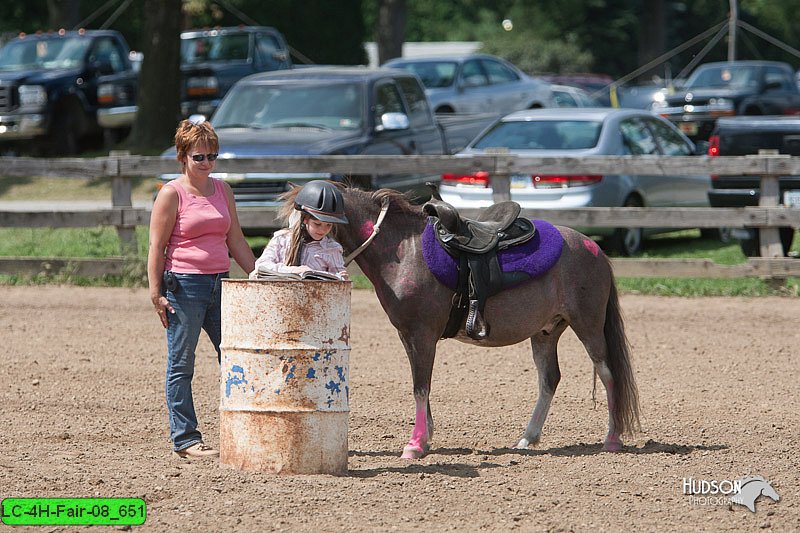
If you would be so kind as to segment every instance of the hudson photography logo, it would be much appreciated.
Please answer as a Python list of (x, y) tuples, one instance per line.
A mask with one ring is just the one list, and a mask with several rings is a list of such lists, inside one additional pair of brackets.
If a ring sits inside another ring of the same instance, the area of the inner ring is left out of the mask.
[(780, 500), (780, 496), (772, 486), (770, 482), (761, 476), (748, 476), (733, 480), (717, 480), (697, 479), (690, 477), (682, 479), (682, 494), (687, 496), (690, 505), (709, 506), (721, 506), (742, 505), (754, 513), (756, 512), (756, 501), (762, 495), (776, 502)]

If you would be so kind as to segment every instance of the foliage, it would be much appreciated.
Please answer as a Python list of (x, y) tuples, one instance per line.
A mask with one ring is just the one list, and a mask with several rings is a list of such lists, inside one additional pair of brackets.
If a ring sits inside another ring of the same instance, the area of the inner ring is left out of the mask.
[(511, 62), (527, 73), (536, 74), (556, 72), (561, 73), (586, 72), (591, 69), (593, 58), (590, 52), (582, 50), (577, 44), (558, 40), (542, 40), (533, 34), (518, 32), (513, 34), (501, 35), (494, 39), (485, 41), (480, 49), (483, 52), (499, 56)]

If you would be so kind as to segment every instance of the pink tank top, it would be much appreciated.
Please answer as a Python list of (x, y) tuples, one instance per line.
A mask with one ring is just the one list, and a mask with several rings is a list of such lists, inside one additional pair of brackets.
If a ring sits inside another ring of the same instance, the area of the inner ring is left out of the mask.
[(165, 268), (179, 273), (206, 274), (214, 274), (229, 271), (230, 263), (226, 241), (231, 220), (223, 182), (213, 178), (214, 192), (210, 197), (197, 196), (190, 194), (176, 181), (169, 182), (166, 186), (173, 186), (178, 194), (179, 200), (175, 224), (167, 246)]

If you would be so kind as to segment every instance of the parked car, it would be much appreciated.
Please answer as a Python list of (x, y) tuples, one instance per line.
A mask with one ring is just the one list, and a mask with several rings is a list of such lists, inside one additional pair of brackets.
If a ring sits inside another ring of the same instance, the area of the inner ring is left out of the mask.
[(695, 140), (708, 140), (717, 119), (724, 116), (745, 115), (800, 115), (800, 90), (795, 82), (793, 69), (788, 63), (769, 61), (732, 61), (701, 64), (678, 91), (659, 93), (651, 109), (676, 123), (689, 138)]
[[(775, 153), (793, 156), (800, 156), (800, 117), (780, 116), (720, 117), (711, 135), (708, 156), (741, 156), (758, 154), (760, 150), (769, 150)], [(719, 176), (713, 175), (708, 195), (711, 207), (742, 207), (759, 205), (761, 180), (759, 176)], [(751, 257), (760, 255), (760, 238), (758, 228), (732, 228), (730, 232), (732, 237), (737, 239), (745, 256)], [(800, 176), (780, 176), (779, 181), (779, 192), (782, 205), (795, 208), (800, 207)], [(796, 230), (790, 226), (783, 226), (779, 230), (784, 256), (790, 251)]]
[(588, 92), (581, 88), (565, 85), (552, 85), (551, 88), (553, 92), (554, 100), (557, 107), (575, 108), (578, 107), (602, 107), (601, 103), (590, 95)]
[(546, 74), (541, 76), (541, 79), (557, 85), (567, 85), (581, 88), (588, 92), (592, 97), (599, 101), (602, 106), (611, 106), (611, 98), (610, 89), (615, 80), (607, 74), (587, 73), (573, 73), (571, 74)]
[[(227, 95), (211, 120), (219, 136), (221, 161), (241, 157), (323, 155), (444, 155), (460, 149), (496, 119), (495, 115), (455, 116), (445, 124), (439, 123), (432, 113), (419, 80), (415, 75), (403, 70), (353, 67), (320, 67), (287, 70), (253, 75), (240, 80)], [(300, 184), (312, 179), (345, 179), (329, 172), (307, 173), (219, 173), (215, 175), (231, 183), (238, 207), (279, 206), (278, 195), (290, 188), (289, 181)], [(350, 181), (363, 188), (386, 188), (430, 194), (425, 182), (438, 180), (438, 176), (423, 172), (413, 175), (381, 174), (377, 168), (374, 175), (347, 176)], [(161, 155), (175, 158), (174, 146)], [(178, 176), (169, 174), (160, 177), (164, 182)]]
[(100, 139), (106, 134), (125, 126), (113, 123), (103, 124), (97, 110), (106, 104), (111, 95), (103, 94), (103, 84), (113, 83), (122, 88), (137, 78), (129, 57), (129, 47), (120, 32), (108, 30), (89, 30), (69, 31), (61, 30), (57, 32), (38, 33), (33, 35), (20, 34), (0, 48), (0, 151), (13, 153), (20, 150), (49, 155), (74, 155), (80, 151), (83, 143), (93, 137)]
[(510, 63), (498, 57), (482, 54), (469, 54), (408, 59), (395, 59), (385, 63), (385, 67), (404, 69), (418, 75), (425, 87), (426, 94), (435, 113), (491, 113), (504, 114), (517, 110), (547, 107), (554, 107), (553, 95), (549, 83), (530, 77)]
[[(180, 64), (182, 78), (181, 89), (181, 112), (184, 117), (199, 114), (209, 118), (219, 105), (223, 97), (239, 79), (254, 73), (292, 68), (288, 46), (282, 34), (274, 28), (258, 26), (238, 26), (236, 27), (186, 31), (181, 33)], [(105, 82), (98, 88), (106, 103), (99, 113), (99, 121), (105, 128), (128, 129), (133, 125), (138, 108), (137, 102), (138, 78), (134, 76), (123, 79), (113, 79)]]
[[(670, 122), (645, 110), (602, 108), (564, 109), (566, 108), (521, 111), (508, 115), (489, 128), (460, 153), (474, 155), (494, 153), (501, 149), (518, 156), (535, 156), (660, 155), (687, 156), (705, 152), (700, 150)], [(511, 177), (511, 198), (526, 209), (565, 209), (591, 207), (708, 206), (707, 191), (711, 181), (708, 175), (682, 176), (610, 175), (562, 175), (516, 174)], [(459, 208), (480, 208), (493, 204), (490, 173), (481, 171), (468, 175), (446, 174), (442, 176), (440, 191), (443, 200)], [(669, 231), (669, 228), (577, 228), (585, 233), (603, 237), (608, 247), (626, 256), (633, 256), (640, 252), (644, 235)]]

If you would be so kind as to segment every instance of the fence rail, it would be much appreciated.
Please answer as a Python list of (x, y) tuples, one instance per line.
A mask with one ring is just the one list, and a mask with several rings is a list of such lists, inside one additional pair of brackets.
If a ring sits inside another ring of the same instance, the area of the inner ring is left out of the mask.
[[(283, 173), (326, 172), (345, 175), (374, 174), (377, 167), (382, 173), (434, 174), (483, 170), (490, 171), (495, 202), (510, 199), (510, 175), (518, 173), (558, 174), (563, 173), (677, 175), (757, 175), (761, 177), (761, 198), (759, 207), (731, 208), (591, 208), (556, 210), (524, 209), (522, 215), (532, 218), (543, 218), (557, 224), (579, 227), (660, 227), (685, 228), (759, 227), (762, 257), (749, 259), (745, 264), (730, 266), (717, 265), (707, 260), (612, 259), (616, 275), (635, 277), (734, 277), (753, 276), (776, 279), (800, 275), (800, 261), (783, 258), (778, 229), (783, 226), (800, 227), (800, 209), (780, 206), (778, 178), (783, 175), (800, 175), (800, 158), (778, 155), (723, 157), (604, 156), (577, 157), (519, 157), (499, 153), (479, 156), (286, 156), (263, 158), (218, 159), (216, 174), (255, 172), (279, 172)], [(131, 196), (131, 178), (176, 172), (177, 161), (153, 156), (112, 155), (108, 157), (47, 159), (0, 157), (0, 174), (9, 177), (56, 177), (66, 179), (112, 178), (112, 207), (94, 210), (58, 210), (0, 211), (0, 227), (81, 227), (114, 226), (118, 229), (123, 247), (132, 243), (134, 227), (149, 224), (150, 209), (133, 207)], [(0, 273), (32, 273), (70, 268), (80, 276), (122, 272), (129, 261), (121, 257), (102, 260), (75, 258), (0, 258)], [(237, 210), (244, 227), (277, 227), (276, 208), (245, 208)], [(466, 216), (476, 216), (479, 210), (462, 210)]]

